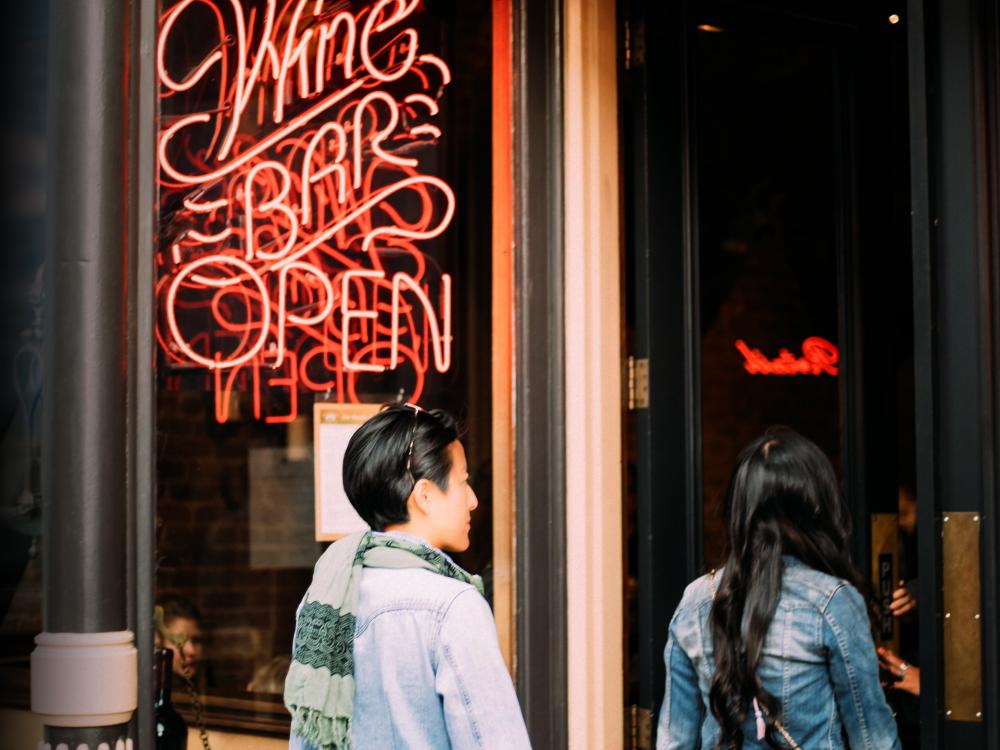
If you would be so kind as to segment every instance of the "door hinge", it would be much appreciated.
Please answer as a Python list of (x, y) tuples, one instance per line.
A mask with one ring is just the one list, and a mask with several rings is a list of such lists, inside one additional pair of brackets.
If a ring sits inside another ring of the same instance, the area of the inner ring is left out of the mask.
[(645, 34), (644, 23), (641, 21), (634, 25), (626, 20), (624, 27), (624, 65), (626, 70), (631, 70), (635, 68), (640, 68), (644, 65), (645, 59)]
[(649, 358), (637, 358), (630, 355), (627, 360), (627, 407), (629, 411), (648, 408), (649, 404)]
[(631, 40), (630, 25), (627, 20), (624, 25), (624, 66), (626, 70), (631, 70)]
[(648, 709), (633, 704), (627, 708), (626, 721), (628, 728), (628, 750), (652, 750), (652, 712)]

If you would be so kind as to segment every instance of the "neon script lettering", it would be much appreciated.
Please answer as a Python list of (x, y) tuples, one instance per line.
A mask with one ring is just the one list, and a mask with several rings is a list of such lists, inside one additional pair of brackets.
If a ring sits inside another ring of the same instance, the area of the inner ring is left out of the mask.
[[(395, 372), (414, 402), (419, 399), (428, 371), (447, 372), (451, 362), (451, 280), (421, 248), (447, 230), (455, 214), (455, 194), (444, 180), (421, 171), (420, 155), (431, 150), (443, 134), (433, 122), (452, 75), (443, 60), (422, 50), (412, 22), (420, 0), (381, 0), (352, 13), (349, 3), (318, 0), (178, 0), (161, 17), (156, 56), (162, 115), (158, 143), (161, 201), (170, 213), (160, 232), (157, 338), (170, 366), (203, 368), (213, 373), (217, 420), (227, 421), (234, 387), (252, 387), (255, 416), (275, 423), (296, 417), (299, 389), (326, 392), (337, 401), (358, 401), (357, 378)], [(283, 388), (289, 413), (262, 414), (261, 393)]]
[(781, 349), (778, 357), (769, 360), (759, 349), (752, 349), (742, 340), (737, 340), (735, 346), (744, 358), (743, 368), (752, 375), (838, 375), (839, 352), (837, 347), (825, 339), (818, 337), (810, 337), (802, 343), (802, 357), (795, 356), (788, 349)]

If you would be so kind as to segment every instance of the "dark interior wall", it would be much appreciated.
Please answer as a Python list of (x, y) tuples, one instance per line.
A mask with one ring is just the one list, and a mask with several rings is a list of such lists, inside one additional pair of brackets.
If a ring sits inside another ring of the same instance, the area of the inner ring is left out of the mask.
[(739, 449), (770, 425), (787, 424), (817, 442), (839, 465), (838, 378), (829, 374), (790, 376), (753, 375), (744, 370), (744, 358), (735, 345), (738, 340), (774, 359), (783, 348), (800, 358), (804, 340), (816, 336), (840, 344), (838, 259), (843, 181), (837, 162), (845, 136), (837, 109), (844, 99), (837, 87), (837, 49), (735, 26), (720, 32), (696, 32), (693, 41), (693, 134), (696, 174), (700, 312), (705, 564), (718, 565), (722, 551), (721, 502)]

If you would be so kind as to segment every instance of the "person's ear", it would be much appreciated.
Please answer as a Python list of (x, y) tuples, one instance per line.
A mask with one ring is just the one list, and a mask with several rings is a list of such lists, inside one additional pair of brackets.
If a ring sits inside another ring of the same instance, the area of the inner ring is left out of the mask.
[(421, 478), (417, 480), (411, 495), (410, 501), (420, 515), (428, 515), (430, 511), (430, 498), (429, 493), (431, 482), (425, 478)]

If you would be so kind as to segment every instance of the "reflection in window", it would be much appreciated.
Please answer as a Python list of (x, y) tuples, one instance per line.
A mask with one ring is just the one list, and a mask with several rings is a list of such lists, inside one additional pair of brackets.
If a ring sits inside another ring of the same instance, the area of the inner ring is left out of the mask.
[(28, 708), (29, 700), (29, 657), (35, 636), (42, 631), (41, 489), (42, 369), (44, 281), (45, 189), (45, 136), (48, 29), (48, 3), (19, 4), (7, 12), (0, 39), (8, 68), (17, 72), (2, 81), (4, 100), (10, 104), (0, 117), (0, 151), (3, 197), (0, 203), (0, 231), (5, 240), (0, 259), (0, 442), (0, 658), (0, 705)]

